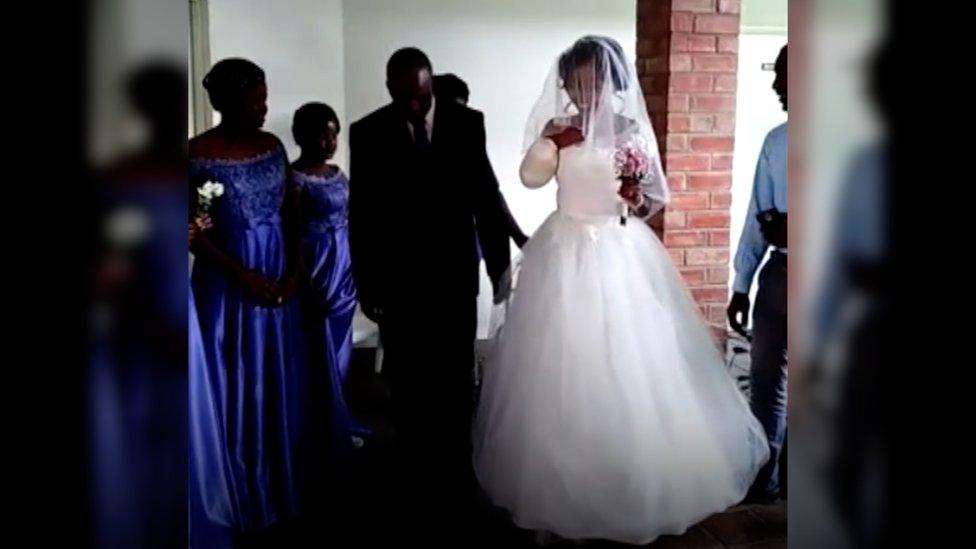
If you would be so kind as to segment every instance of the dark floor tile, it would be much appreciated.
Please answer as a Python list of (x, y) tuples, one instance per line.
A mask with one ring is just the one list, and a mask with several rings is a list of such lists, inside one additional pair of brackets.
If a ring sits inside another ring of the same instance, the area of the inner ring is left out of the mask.
[(705, 530), (726, 545), (735, 545), (750, 542), (777, 538), (780, 534), (778, 526), (768, 524), (758, 518), (748, 510), (734, 511), (714, 515), (700, 524)]
[(647, 547), (654, 549), (721, 549), (723, 546), (711, 535), (698, 525), (690, 529), (684, 534), (680, 536), (663, 536)]
[(782, 525), (785, 531), (787, 520), (787, 507), (785, 501), (780, 501), (776, 503), (767, 505), (757, 505), (749, 507), (749, 512), (756, 516), (761, 520), (769, 524)]
[(787, 541), (785, 537), (781, 539), (762, 541), (754, 543), (750, 543), (732, 546), (730, 549), (787, 549)]

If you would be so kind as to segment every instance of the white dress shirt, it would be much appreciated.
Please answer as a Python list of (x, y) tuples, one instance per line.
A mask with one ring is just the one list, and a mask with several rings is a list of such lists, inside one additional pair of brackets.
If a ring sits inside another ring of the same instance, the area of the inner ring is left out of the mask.
[[(432, 97), (431, 105), (427, 113), (424, 118), (425, 120), (425, 127), (429, 142), (432, 142), (432, 138), (434, 121), (434, 116), (436, 105), (436, 99)], [(415, 139), (415, 136), (413, 132), (413, 127), (408, 120), (407, 124), (411, 137)]]

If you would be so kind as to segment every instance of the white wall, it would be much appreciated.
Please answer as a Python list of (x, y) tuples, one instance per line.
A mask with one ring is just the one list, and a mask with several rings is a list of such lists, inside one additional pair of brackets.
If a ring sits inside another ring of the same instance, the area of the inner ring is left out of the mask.
[(555, 186), (534, 191), (525, 189), (518, 180), (524, 124), (533, 104), (542, 90), (543, 82), (558, 54), (583, 34), (602, 34), (616, 38), (633, 59), (636, 41), (636, 2), (631, 0), (494, 0), (488, 3), (462, 0), (348, 0), (344, 3), (345, 39), (346, 125), (390, 101), (385, 86), (385, 65), (390, 54), (402, 46), (416, 46), (425, 51), (431, 59), (435, 73), (453, 72), (466, 81), (471, 89), (470, 106), (485, 112), (488, 150), (503, 191), (515, 216), (525, 230), (531, 233), (555, 207)]
[[(763, 63), (774, 63), (779, 51), (787, 41), (787, 36), (742, 34), (739, 38), (735, 143), (733, 166), (730, 248), (733, 259), (737, 248), (751, 196), (754, 176), (759, 153), (768, 131), (785, 121), (787, 116), (771, 86), (774, 78), (774, 72), (761, 70)], [(734, 279), (734, 268), (730, 265), (729, 289)], [(753, 297), (757, 286), (753, 285)]]
[[(293, 158), (298, 153), (289, 133), (292, 112), (304, 102), (315, 100), (329, 103), (339, 114), (343, 127), (389, 101), (385, 86), (385, 64), (392, 51), (407, 45), (418, 46), (430, 56), (435, 72), (454, 72), (467, 81), (471, 89), (471, 106), (485, 112), (489, 154), (514, 214), (527, 232), (533, 231), (555, 207), (555, 187), (533, 191), (523, 188), (517, 177), (524, 123), (555, 57), (583, 34), (605, 34), (617, 39), (633, 59), (636, 40), (636, 6), (634, 0), (494, 0), (488, 3), (465, 0), (292, 0), (284, 4), (262, 0), (209, 0), (210, 46), (212, 61), (236, 55), (253, 60), (266, 71), (269, 85), (269, 114), (265, 129), (281, 137)], [(335, 162), (347, 168), (347, 144), (344, 131)]]
[[(297, 157), (298, 150), (291, 137), (291, 119), (295, 110), (305, 102), (320, 101), (331, 105), (341, 117), (345, 109), (343, 33), (343, 2), (339, 0), (291, 0), (287, 3), (264, 0), (209, 0), (210, 38), (211, 57), (214, 62), (227, 57), (246, 57), (265, 69), (269, 91), (269, 112), (265, 128), (282, 139), (292, 159)], [(335, 160), (341, 165), (345, 165), (345, 148), (341, 147)]]

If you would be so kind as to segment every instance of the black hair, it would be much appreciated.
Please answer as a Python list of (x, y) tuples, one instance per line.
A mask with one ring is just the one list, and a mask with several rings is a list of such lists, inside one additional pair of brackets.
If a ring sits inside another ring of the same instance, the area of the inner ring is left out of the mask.
[(296, 143), (301, 146), (310, 140), (319, 138), (329, 122), (334, 122), (337, 133), (340, 129), (340, 122), (334, 110), (329, 105), (318, 102), (311, 102), (303, 105), (296, 110), (293, 117), (292, 132)]
[(886, 37), (875, 49), (867, 67), (867, 91), (872, 102), (879, 112), (883, 121), (889, 124), (893, 122), (898, 105), (897, 96), (893, 91), (898, 89), (896, 81), (901, 71), (902, 61), (898, 56), (902, 53), (896, 50), (896, 46), (891, 39)]
[(460, 99), (467, 102), (469, 98), (469, 89), (466, 83), (460, 78), (453, 74), (441, 74), (433, 77), (434, 94), (439, 98), (454, 100)]
[(203, 86), (207, 91), (212, 105), (215, 110), (220, 111), (243, 100), (255, 86), (265, 83), (265, 73), (259, 66), (249, 60), (238, 58), (229, 58), (220, 61), (215, 64), (203, 79)]
[(389, 79), (406, 71), (425, 68), (432, 72), (432, 67), (429, 59), (424, 52), (417, 48), (413, 47), (406, 47), (398, 50), (392, 54), (388, 61), (386, 69), (387, 78)]
[(788, 45), (784, 45), (781, 49), (776, 59), (776, 64), (777, 70), (780, 66), (780, 63), (783, 63), (784, 67), (788, 60), (787, 49)]
[(181, 69), (173, 62), (166, 60), (159, 60), (142, 65), (129, 75), (126, 81), (126, 92), (131, 103), (139, 112), (145, 115), (162, 112), (167, 113), (172, 110), (173, 105), (179, 105), (186, 92), (186, 71)]
[[(610, 47), (611, 55), (615, 57), (610, 64), (609, 70), (615, 91), (621, 91), (629, 87), (628, 79), (622, 68), (626, 61), (622, 48), (619, 43), (611, 38), (595, 36), (585, 36), (575, 42), (572, 47), (561, 55), (558, 62), (558, 69), (560, 78), (564, 83), (571, 78), (574, 70), (579, 66), (594, 60), (600, 65), (606, 61), (602, 54), (606, 45)], [(598, 71), (605, 68), (598, 65)]]

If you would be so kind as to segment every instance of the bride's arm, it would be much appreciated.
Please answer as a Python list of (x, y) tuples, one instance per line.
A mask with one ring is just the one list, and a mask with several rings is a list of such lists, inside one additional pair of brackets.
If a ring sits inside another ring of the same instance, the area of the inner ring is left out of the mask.
[(526, 187), (533, 188), (543, 187), (555, 174), (558, 166), (558, 147), (554, 141), (546, 137), (540, 137), (526, 152), (520, 167), (520, 176), (523, 183)]
[(655, 149), (648, 152), (650, 159), (649, 171), (639, 182), (641, 200), (632, 210), (633, 215), (647, 221), (655, 214), (659, 212), (669, 201), (670, 197), (666, 176)]
[(526, 152), (520, 170), (520, 175), (523, 182), (528, 188), (537, 188), (546, 184), (555, 174), (558, 168), (559, 150), (584, 141), (584, 136), (577, 126), (561, 124), (552, 119), (543, 131), (541, 136)]
[[(660, 212), (669, 201), (669, 191), (667, 185), (667, 179), (662, 166), (658, 149), (654, 140), (641, 138), (638, 123), (633, 119), (618, 117), (616, 124), (625, 129), (620, 134), (627, 137), (621, 140), (644, 145), (644, 151), (649, 161), (648, 172), (638, 181), (631, 183), (636, 183), (630, 192), (624, 193), (624, 186), (621, 190), (629, 206), (630, 213), (646, 222), (650, 222), (655, 215)], [(653, 137), (653, 130), (648, 127), (648, 136)]]

